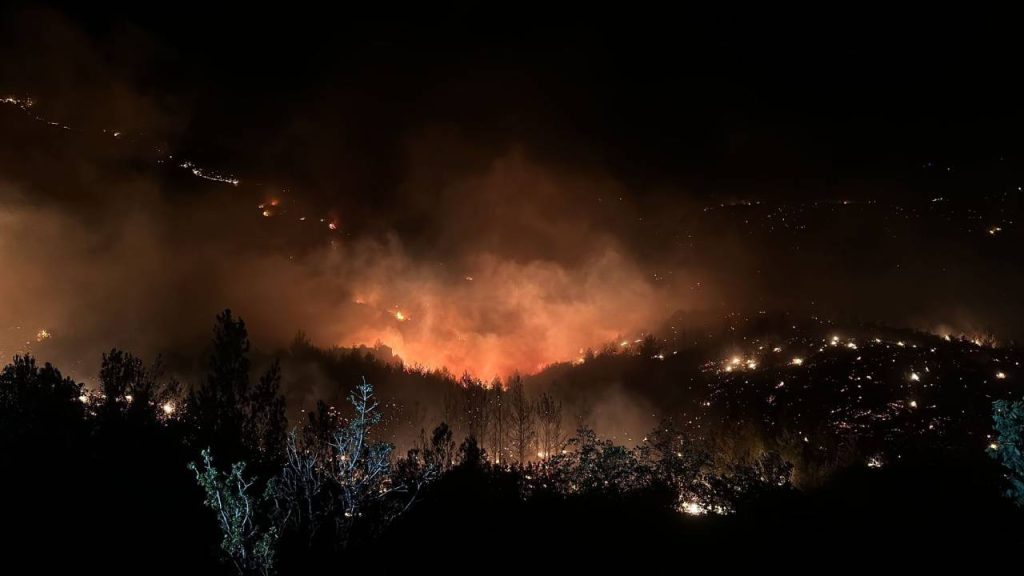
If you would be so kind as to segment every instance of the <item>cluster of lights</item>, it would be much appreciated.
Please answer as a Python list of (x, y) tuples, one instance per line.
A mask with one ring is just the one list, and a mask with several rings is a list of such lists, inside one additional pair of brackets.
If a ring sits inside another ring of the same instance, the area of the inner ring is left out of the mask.
[(215, 182), (224, 183), (236, 186), (240, 183), (240, 179), (230, 176), (225, 176), (202, 168), (190, 161), (185, 161), (178, 165), (184, 169), (190, 170), (193, 175), (200, 178)]

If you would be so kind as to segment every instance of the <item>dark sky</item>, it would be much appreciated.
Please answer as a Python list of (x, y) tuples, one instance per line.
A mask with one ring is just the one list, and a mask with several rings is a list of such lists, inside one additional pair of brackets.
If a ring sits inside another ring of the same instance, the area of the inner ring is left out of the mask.
[[(177, 144), (205, 156), (262, 165), (267, 159), (252, 144), (280, 135), (336, 140), (356, 155), (362, 181), (384, 189), (400, 142), (409, 132), (428, 122), (450, 122), (467, 131), (527, 141), (529, 145), (568, 161), (603, 163), (618, 175), (647, 182), (764, 179), (783, 181), (905, 177), (925, 161), (971, 165), (1018, 154), (1021, 118), (1016, 67), (1023, 52), (1018, 39), (1000, 29), (973, 25), (953, 14), (943, 21), (925, 13), (897, 24), (879, 16), (870, 27), (846, 16), (833, 16), (808, 25), (784, 17), (735, 23), (703, 14), (563, 12), (468, 7), (381, 15), (346, 9), (335, 12), (137, 3), (117, 7), (70, 6), (61, 10), (117, 74), (172, 113), (187, 110), (187, 119), (176, 118)], [(8, 49), (17, 50), (26, 36), (37, 41), (48, 35), (46, 18), (27, 18), (15, 7)], [(297, 177), (324, 167), (299, 155), (278, 160)], [(48, 80), (7, 60), (9, 78), (44, 84)]]

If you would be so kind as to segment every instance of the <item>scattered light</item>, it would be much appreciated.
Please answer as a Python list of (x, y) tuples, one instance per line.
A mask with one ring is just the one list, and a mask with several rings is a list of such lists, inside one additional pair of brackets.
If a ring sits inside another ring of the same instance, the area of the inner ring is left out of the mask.
[(999, 371), (997, 373), (996, 371), (995, 377), (998, 379), (1004, 379), (1006, 378), (1006, 374), (1004, 372), (1000, 371)]
[(51, 333), (45, 329), (40, 329), (36, 335), (36, 342), (43, 342), (51, 337)]
[(168, 416), (172, 415), (176, 409), (175, 403), (169, 401), (162, 404), (161, 408), (164, 414)]
[(795, 357), (791, 359), (791, 364), (795, 366), (801, 366), (804, 362), (803, 358), (799, 357)]

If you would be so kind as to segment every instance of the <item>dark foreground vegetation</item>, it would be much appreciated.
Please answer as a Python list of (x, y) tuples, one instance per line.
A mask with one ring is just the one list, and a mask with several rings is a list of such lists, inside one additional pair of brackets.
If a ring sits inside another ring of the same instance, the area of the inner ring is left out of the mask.
[[(97, 390), (91, 391), (31, 357), (18, 357), (0, 373), (0, 489), (4, 499), (4, 562), (36, 573), (63, 567), (81, 573), (334, 573), (353, 570), (402, 573), (550, 572), (623, 562), (633, 566), (763, 563), (779, 556), (810, 569), (817, 557), (943, 554), (966, 556), (1024, 546), (1024, 460), (1024, 404), (1012, 399), (985, 406), (989, 450), (975, 444), (969, 425), (940, 414), (922, 420), (915, 406), (895, 408), (881, 400), (877, 411), (829, 418), (836, 411), (821, 398), (791, 417), (768, 408), (796, 402), (780, 387), (767, 407), (746, 407), (765, 418), (799, 421), (805, 411), (821, 421), (819, 427), (768, 435), (742, 432), (742, 426), (695, 429), (693, 411), (663, 421), (630, 448), (600, 437), (581, 420), (571, 424), (556, 387), (535, 394), (518, 376), (494, 387), (434, 374), (452, 385), (444, 397), (446, 421), (426, 429), (400, 454), (388, 440), (387, 403), (380, 401), (369, 378), (342, 383), (349, 391), (347, 406), (322, 403), (288, 422), (278, 362), (254, 377), (245, 325), (227, 311), (217, 318), (206, 377), (186, 387), (128, 353), (114, 350), (104, 356)], [(579, 370), (615, 371), (616, 362), (652, 363), (651, 378), (665, 378), (665, 353), (649, 340), (631, 358), (594, 354)], [(706, 366), (704, 372), (733, 387), (709, 397), (730, 407), (757, 383), (752, 360), (746, 378), (737, 381), (729, 359), (722, 369)], [(838, 381), (850, 366), (838, 363), (816, 377)], [(369, 358), (372, 371), (396, 370)], [(862, 428), (858, 417), (885, 424)], [(843, 432), (820, 441), (826, 427)], [(918, 433), (938, 427), (946, 426), (940, 436)], [(756, 437), (756, 448), (736, 448)]]

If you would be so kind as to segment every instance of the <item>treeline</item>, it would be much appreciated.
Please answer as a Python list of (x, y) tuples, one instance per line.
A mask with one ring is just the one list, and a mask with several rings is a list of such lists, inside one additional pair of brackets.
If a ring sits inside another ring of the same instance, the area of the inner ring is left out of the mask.
[[(682, 538), (695, 547), (706, 543), (699, 534), (718, 534), (722, 543), (774, 521), (793, 533), (807, 530), (807, 517), (825, 514), (834, 531), (899, 513), (888, 500), (862, 502), (850, 509), (850, 492), (824, 490), (819, 494), (798, 494), (792, 487), (794, 465), (776, 451), (764, 450), (740, 458), (724, 453), (713, 439), (694, 434), (668, 419), (654, 429), (634, 448), (617, 445), (570, 421), (558, 399), (544, 393), (532, 396), (519, 376), (489, 383), (438, 376), (447, 385), (441, 424), (423, 428), (412, 448), (399, 455), (387, 436), (387, 406), (380, 401), (370, 379), (354, 381), (343, 410), (319, 401), (301, 420), (288, 423), (281, 366), (276, 360), (255, 378), (250, 356), (253, 355), (244, 322), (225, 310), (215, 322), (206, 377), (188, 387), (167, 376), (159, 361), (151, 365), (119, 349), (103, 355), (97, 390), (89, 391), (48, 364), (17, 356), (0, 373), (0, 488), (7, 503), (6, 524), (14, 530), (4, 542), (15, 555), (28, 557), (40, 570), (58, 564), (109, 572), (183, 572), (261, 574), (338, 570), (360, 564), (385, 571), (411, 565), (466, 572), (491, 540), (500, 555), (528, 556), (527, 541), (537, 541), (546, 555), (557, 541), (609, 548), (650, 544), (650, 538)], [(989, 448), (1006, 467), (1020, 501), (1022, 421), (1021, 403), (996, 405), (998, 439)], [(967, 509), (971, 514), (994, 511), (1005, 524), (1020, 519), (987, 500)], [(870, 485), (866, 490), (905, 497), (901, 483)], [(903, 502), (905, 511), (931, 523), (930, 510)], [(696, 515), (707, 521), (698, 532), (685, 519)], [(782, 532), (771, 530), (759, 539), (775, 542)], [(708, 521), (725, 514), (731, 523)]]
[[(84, 557), (100, 553), (116, 564), (119, 558), (154, 558), (167, 554), (167, 542), (176, 542), (167, 564), (197, 565), (209, 560), (212, 541), (225, 565), (242, 574), (271, 572), (281, 565), (341, 562), (348, 550), (369, 545), (457, 469), (506, 479), (522, 500), (556, 497), (658, 493), (664, 508), (696, 512), (727, 509), (739, 495), (755, 489), (786, 489), (791, 468), (775, 455), (726, 470), (712, 465), (714, 458), (665, 424), (642, 448), (629, 449), (601, 439), (585, 427), (569, 435), (560, 403), (544, 393), (532, 400), (519, 376), (485, 385), (466, 376), (449, 389), (445, 401), (445, 418), (467, 434), (456, 438), (448, 422), (424, 431), (412, 449), (400, 456), (379, 432), (384, 414), (369, 380), (355, 383), (345, 412), (321, 402), (293, 427), (286, 420), (280, 365), (275, 361), (258, 378), (251, 375), (249, 340), (244, 322), (225, 310), (216, 320), (206, 378), (188, 387), (166, 376), (159, 361), (149, 366), (134, 355), (115, 349), (103, 356), (98, 389), (90, 392), (48, 364), (40, 366), (32, 357), (16, 357), (0, 374), (0, 463), (5, 471), (3, 493), (18, 495), (11, 519), (24, 528), (22, 546), (72, 549)], [(115, 541), (120, 554), (106, 546)]]

